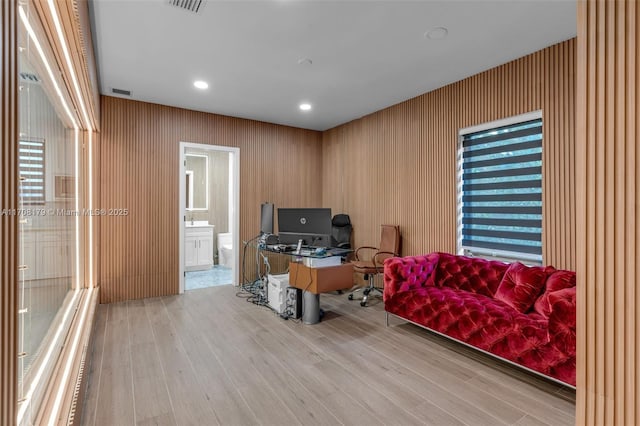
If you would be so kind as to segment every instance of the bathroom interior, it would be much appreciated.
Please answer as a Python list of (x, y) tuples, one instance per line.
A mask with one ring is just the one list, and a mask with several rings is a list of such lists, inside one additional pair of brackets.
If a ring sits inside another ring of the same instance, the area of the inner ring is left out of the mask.
[(232, 284), (233, 256), (233, 241), (230, 224), (231, 168), (231, 152), (214, 149), (185, 148), (185, 192), (186, 207), (184, 241), (185, 262), (184, 266), (185, 274), (184, 289), (186, 291), (214, 286)]

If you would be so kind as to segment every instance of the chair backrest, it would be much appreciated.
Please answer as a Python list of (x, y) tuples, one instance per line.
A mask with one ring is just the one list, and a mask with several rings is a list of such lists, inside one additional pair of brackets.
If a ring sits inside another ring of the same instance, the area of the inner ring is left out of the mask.
[[(381, 225), (381, 237), (379, 247), (379, 252), (386, 252), (393, 253), (396, 255), (400, 254), (401, 237), (400, 235), (399, 226), (395, 225)], [(390, 254), (381, 254), (376, 257), (376, 263), (381, 263), (387, 258), (394, 256)]]
[(351, 248), (351, 237), (353, 229), (351, 224), (349, 215), (345, 214), (336, 214), (332, 219), (332, 223), (331, 246), (334, 247), (347, 248), (347, 249)]

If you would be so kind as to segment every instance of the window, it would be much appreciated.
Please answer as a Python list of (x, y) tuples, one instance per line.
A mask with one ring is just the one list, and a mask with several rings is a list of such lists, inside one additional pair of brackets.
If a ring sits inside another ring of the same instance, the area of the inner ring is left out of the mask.
[(44, 182), (45, 178), (44, 169), (44, 140), (31, 139), (29, 140), (19, 140), (19, 163), (20, 187), (19, 196), (24, 204), (44, 204), (45, 200), (45, 186)]
[(459, 251), (468, 255), (477, 255), (542, 263), (542, 120), (540, 111), (463, 130), (460, 133), (458, 222), (459, 226)]

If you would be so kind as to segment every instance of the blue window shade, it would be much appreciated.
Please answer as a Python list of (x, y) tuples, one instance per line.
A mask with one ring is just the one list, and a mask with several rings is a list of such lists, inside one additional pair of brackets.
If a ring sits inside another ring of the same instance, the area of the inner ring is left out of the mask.
[(465, 252), (542, 261), (542, 119), (536, 119), (462, 135), (461, 230), (461, 245)]
[(22, 204), (44, 204), (45, 200), (45, 178), (44, 159), (45, 161), (44, 141), (40, 140), (19, 140), (19, 159), (18, 163), (20, 179), (20, 183), (19, 196)]

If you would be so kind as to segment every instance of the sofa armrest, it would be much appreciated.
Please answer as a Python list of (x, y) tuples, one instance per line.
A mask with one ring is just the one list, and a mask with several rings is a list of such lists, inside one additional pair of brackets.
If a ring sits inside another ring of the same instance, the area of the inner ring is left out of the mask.
[(432, 253), (427, 255), (419, 256), (395, 257), (389, 258), (384, 261), (384, 293), (385, 299), (399, 292), (414, 290), (426, 286), (428, 281), (433, 282), (429, 278), (434, 272), (439, 258), (438, 253)]
[(548, 297), (551, 310), (549, 317), (548, 333), (550, 342), (563, 353), (569, 355), (574, 356), (576, 352), (576, 287), (571, 287), (559, 290), (550, 293)]

